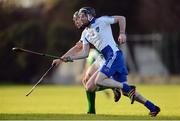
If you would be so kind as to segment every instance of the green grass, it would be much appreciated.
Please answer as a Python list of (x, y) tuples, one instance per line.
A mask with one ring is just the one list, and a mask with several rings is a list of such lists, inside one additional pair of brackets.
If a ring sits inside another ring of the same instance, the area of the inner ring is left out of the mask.
[(161, 112), (157, 117), (153, 118), (147, 115), (149, 111), (142, 105), (138, 103), (131, 105), (129, 99), (123, 96), (122, 96), (121, 100), (117, 103), (114, 102), (112, 92), (111, 90), (106, 91), (111, 94), (108, 96), (103, 92), (98, 92), (96, 96), (96, 109), (97, 115), (86, 115), (87, 107), (87, 102), (85, 92), (82, 86), (57, 86), (53, 85), (45, 86), (45, 85), (37, 87), (32, 94), (28, 97), (25, 96), (26, 92), (33, 86), (26, 86), (0, 85), (0, 119), (74, 119), (78, 120), (81, 119), (86, 120), (84, 119), (95, 120), (106, 120), (129, 119), (162, 119), (160, 120), (169, 119), (180, 119), (180, 85), (137, 85), (138, 92), (140, 92), (149, 99), (161, 107)]

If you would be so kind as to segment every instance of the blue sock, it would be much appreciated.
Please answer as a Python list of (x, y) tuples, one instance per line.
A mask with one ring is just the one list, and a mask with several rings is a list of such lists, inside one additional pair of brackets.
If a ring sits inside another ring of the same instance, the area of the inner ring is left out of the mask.
[(123, 86), (122, 91), (126, 93), (130, 91), (131, 89), (131, 87), (129, 85), (125, 84), (123, 84)]
[(155, 105), (151, 102), (147, 100), (144, 105), (148, 108), (151, 112), (154, 111), (155, 107)]

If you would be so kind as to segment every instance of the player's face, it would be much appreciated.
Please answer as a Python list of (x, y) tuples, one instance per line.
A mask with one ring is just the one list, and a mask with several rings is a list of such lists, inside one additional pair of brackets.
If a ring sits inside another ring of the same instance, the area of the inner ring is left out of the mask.
[(75, 25), (79, 30), (81, 27), (81, 23), (79, 17), (77, 16), (76, 18), (75, 16), (73, 20)]
[(79, 13), (79, 17), (82, 24), (83, 25), (87, 25), (89, 22), (87, 16), (83, 13)]

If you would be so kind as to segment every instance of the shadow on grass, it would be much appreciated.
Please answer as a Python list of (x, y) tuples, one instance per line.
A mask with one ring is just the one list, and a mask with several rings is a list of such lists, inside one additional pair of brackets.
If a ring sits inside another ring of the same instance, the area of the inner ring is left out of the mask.
[(0, 120), (54, 120), (58, 119), (65, 120), (140, 120), (138, 119), (143, 120), (180, 120), (180, 116), (162, 116), (152, 117), (145, 115), (113, 115), (105, 115), (99, 114), (95, 115), (91, 114), (5, 114), (1, 113), (0, 116)]

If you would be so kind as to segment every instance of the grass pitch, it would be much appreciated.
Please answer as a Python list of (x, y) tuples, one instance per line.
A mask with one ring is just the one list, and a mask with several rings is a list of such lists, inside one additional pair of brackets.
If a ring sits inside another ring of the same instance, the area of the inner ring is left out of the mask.
[(149, 111), (142, 105), (136, 102), (131, 106), (130, 101), (127, 97), (122, 96), (121, 100), (117, 104), (113, 100), (113, 95), (111, 90), (107, 90), (105, 94), (103, 91), (96, 93), (96, 109), (97, 115), (86, 115), (87, 109), (87, 103), (85, 90), (80, 86), (68, 86), (46, 85), (38, 86), (30, 96), (26, 97), (25, 95), (33, 86), (15, 85), (16, 86), (10, 85), (11, 86), (5, 85), (0, 85), (0, 119), (49, 119), (60, 119), (89, 120), (106, 120), (129, 119), (141, 119), (145, 120), (147, 119), (154, 120), (152, 119), (158, 120), (173, 119), (180, 120), (180, 85), (137, 85), (137, 91), (139, 92), (149, 99), (153, 101), (153, 102), (161, 107), (161, 112), (157, 117), (153, 118), (147, 115)]

